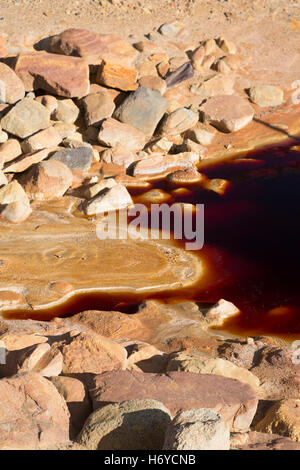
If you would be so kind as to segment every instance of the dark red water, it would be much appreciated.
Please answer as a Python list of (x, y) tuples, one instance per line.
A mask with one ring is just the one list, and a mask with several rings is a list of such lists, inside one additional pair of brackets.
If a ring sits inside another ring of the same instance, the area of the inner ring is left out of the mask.
[[(171, 191), (179, 187), (164, 180), (154, 182), (151, 187), (162, 189), (173, 195), (169, 203), (182, 202), (201, 203), (205, 204), (205, 246), (197, 255), (204, 261), (206, 268), (205, 279), (200, 281), (198, 286), (176, 292), (166, 292), (148, 296), (167, 302), (176, 302), (183, 300), (191, 300), (199, 302), (214, 302), (221, 298), (231, 301), (240, 308), (241, 314), (226, 322), (225, 328), (229, 331), (240, 334), (272, 334), (288, 337), (295, 337), (300, 334), (300, 297), (299, 280), (300, 252), (299, 248), (300, 232), (300, 152), (286, 146), (266, 149), (233, 161), (212, 166), (203, 172), (210, 178), (224, 178), (231, 181), (231, 186), (225, 195), (221, 196), (211, 191), (206, 191), (195, 184), (183, 185), (187, 190), (184, 194), (175, 194)], [(70, 315), (88, 309), (117, 310), (129, 313), (136, 311), (137, 305), (148, 297), (123, 293), (116, 296), (101, 294), (77, 295), (61, 306), (39, 312), (39, 318), (48, 319), (54, 316)], [(18, 317), (36, 318), (36, 313), (18, 311)], [(133, 190), (132, 194), (135, 198), (145, 190)], [(7, 312), (8, 317), (17, 316), (12, 312)]]

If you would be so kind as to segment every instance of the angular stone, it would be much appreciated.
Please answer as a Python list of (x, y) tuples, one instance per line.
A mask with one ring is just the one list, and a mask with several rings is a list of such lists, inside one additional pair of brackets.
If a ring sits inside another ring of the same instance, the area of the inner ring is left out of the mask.
[(202, 45), (201, 45), (196, 49), (194, 50), (191, 56), (191, 62), (194, 69), (198, 71), (201, 67), (205, 56), (206, 56), (206, 51), (204, 46)]
[(32, 53), (24, 53), (19, 55), (15, 67), (15, 71), (24, 83), (26, 92), (38, 89), (42, 89), (60, 96), (71, 98), (80, 98), (88, 94), (90, 85), (89, 80), (89, 70), (88, 63), (83, 59), (76, 57), (70, 57), (57, 54), (51, 54), (43, 52), (36, 52)]
[(53, 127), (56, 129), (60, 136), (62, 140), (68, 138), (73, 137), (76, 132), (76, 126), (73, 124), (69, 124), (62, 122), (54, 122)]
[(23, 152), (27, 153), (31, 153), (40, 150), (51, 147), (55, 147), (59, 145), (62, 139), (58, 132), (53, 126), (43, 130), (31, 136), (22, 142), (22, 148)]
[(119, 64), (130, 67), (137, 57), (139, 52), (119, 37), (111, 34), (99, 34), (86, 30), (72, 28), (64, 31), (52, 39), (51, 48), (53, 52), (67, 55), (71, 55), (83, 57), (91, 64), (99, 64), (101, 60), (106, 60), (112, 63)]
[(20, 201), (26, 199), (26, 195), (21, 185), (15, 180), (12, 181), (6, 185), (0, 188), (0, 204), (5, 205), (3, 204), (8, 204)]
[(208, 122), (222, 132), (234, 132), (246, 126), (253, 119), (254, 111), (250, 104), (242, 98), (236, 95), (226, 95), (222, 96), (216, 96), (208, 99), (205, 103), (201, 105), (200, 110), (203, 120)]
[(118, 146), (112, 149), (107, 149), (102, 152), (101, 153), (101, 161), (105, 162), (106, 163), (113, 163), (124, 167), (127, 168), (133, 163), (139, 160), (141, 160), (140, 159), (135, 151), (130, 150), (120, 146)]
[(205, 181), (206, 177), (200, 173), (198, 172), (196, 168), (192, 166), (183, 170), (178, 170), (167, 175), (167, 179), (173, 183), (178, 184), (194, 183), (197, 182), (199, 183)]
[(2, 128), (11, 134), (21, 138), (25, 138), (42, 129), (44, 129), (50, 126), (50, 113), (45, 107), (36, 101), (25, 98), (17, 103), (1, 120), (1, 124)]
[(34, 450), (43, 449), (48, 446), (54, 445), (69, 440), (69, 413), (65, 402), (54, 386), (47, 379), (36, 373), (30, 372), (17, 375), (8, 379), (2, 379), (0, 382), (0, 391), (2, 399), (0, 405), (0, 449), (4, 450), (15, 450), (20, 449)]
[(16, 223), (20, 223), (27, 219), (32, 212), (28, 198), (27, 198), (20, 201), (14, 202), (7, 204), (3, 210), (1, 210), (1, 216), (6, 218), (9, 222)]
[(1, 101), (5, 103), (12, 104), (16, 103), (18, 101), (23, 99), (25, 95), (25, 91), (24, 84), (12, 69), (4, 63), (0, 61), (0, 87), (2, 91), (1, 96)]
[(284, 399), (279, 401), (274, 401), (271, 407), (266, 411), (265, 415), (255, 426), (255, 430), (264, 433), (278, 434), (285, 437), (288, 437), (294, 441), (300, 442), (300, 399)]
[(114, 148), (115, 147), (122, 147), (128, 150), (136, 151), (142, 149), (146, 143), (146, 139), (144, 133), (139, 130), (131, 125), (125, 123), (121, 123), (116, 120), (112, 118), (108, 118), (102, 123), (100, 131), (98, 137), (99, 142), (104, 145)]
[(166, 78), (166, 83), (168, 88), (180, 84), (180, 83), (193, 77), (194, 75), (194, 71), (191, 62), (187, 62), (182, 65), (176, 70), (170, 73)]
[(252, 431), (247, 433), (240, 433), (232, 435), (231, 440), (231, 450), (251, 451), (260, 450), (266, 451), (273, 450), (281, 450), (292, 451), (300, 450), (300, 443), (293, 442), (290, 438), (282, 437), (277, 434), (269, 434)]
[(98, 92), (96, 93), (90, 94), (81, 100), (84, 109), (86, 125), (89, 126), (93, 125), (94, 126), (99, 127), (104, 119), (111, 117), (115, 109), (115, 104), (113, 100), (107, 92)]
[(166, 375), (127, 371), (105, 372), (95, 377), (90, 392), (93, 403), (94, 410), (107, 404), (127, 400), (149, 398), (160, 401), (169, 409), (172, 415), (193, 408), (208, 408), (218, 413), (223, 420), (234, 430), (239, 431), (247, 430), (251, 423), (257, 407), (257, 396), (251, 387), (238, 381), (217, 375), (195, 374), (184, 372), (170, 372)]
[(160, 26), (159, 31), (163, 36), (172, 37), (179, 34), (183, 29), (184, 25), (178, 22), (179, 21), (175, 21), (171, 23), (166, 23)]
[(283, 103), (284, 95), (283, 91), (280, 87), (276, 86), (266, 85), (257, 85), (250, 88), (249, 91), (250, 100), (254, 103), (262, 107), (277, 106), (281, 105)]
[(31, 153), (23, 155), (12, 161), (6, 164), (4, 170), (5, 173), (19, 173), (24, 171), (31, 167), (33, 164), (38, 163), (47, 158), (49, 154), (52, 150), (50, 149), (44, 149)]
[(81, 171), (89, 169), (91, 165), (93, 156), (93, 152), (91, 147), (82, 146), (82, 147), (66, 149), (60, 150), (56, 152), (50, 157), (49, 161), (55, 160), (63, 163), (72, 170), (81, 170)]
[(73, 178), (70, 169), (60, 161), (52, 160), (50, 161), (43, 161), (32, 166), (20, 179), (20, 181), (26, 193), (30, 199), (47, 200), (62, 196), (67, 190), (71, 186)]
[(144, 133), (145, 135), (150, 136), (154, 133), (157, 125), (167, 109), (168, 103), (161, 95), (160, 93), (155, 90), (151, 90), (147, 88), (141, 87), (129, 95), (122, 104), (115, 112), (115, 117), (122, 122), (131, 125)]
[(8, 182), (8, 181), (5, 175), (1, 169), (0, 172), (0, 187), (7, 184)]
[(234, 77), (220, 74), (213, 77), (203, 82), (198, 85), (193, 85), (191, 88), (191, 92), (196, 95), (199, 95), (205, 97), (212, 97), (222, 95), (233, 95), (234, 91)]
[(215, 320), (215, 319), (221, 322), (222, 322), (226, 319), (236, 315), (241, 311), (232, 303), (223, 299), (220, 299), (214, 306), (208, 309), (204, 312), (205, 318), (208, 320)]
[(56, 110), (58, 105), (58, 101), (54, 96), (50, 95), (43, 95), (35, 98), (35, 100), (43, 105), (49, 110), (51, 114)]
[(163, 445), (166, 430), (171, 420), (169, 410), (161, 403), (155, 400), (147, 399), (136, 399), (108, 405), (93, 412), (87, 420), (78, 438), (78, 442), (86, 447), (90, 450), (148, 450), (161, 449)]
[(183, 153), (174, 155), (169, 155), (157, 154), (143, 160), (138, 161), (134, 166), (132, 172), (134, 176), (138, 175), (151, 177), (151, 176), (168, 173), (172, 171), (178, 170), (184, 168), (189, 168), (194, 164), (199, 162), (199, 155), (190, 152)]
[(228, 38), (223, 37), (219, 37), (217, 40), (217, 43), (220, 48), (227, 54), (234, 54), (237, 52), (237, 48), (234, 42), (227, 39)]
[(168, 115), (163, 119), (161, 125), (159, 129), (159, 133), (164, 136), (175, 136), (180, 134), (190, 129), (196, 125), (199, 119), (199, 115), (191, 110), (186, 108), (179, 108)]
[(170, 354), (166, 371), (181, 371), (206, 374), (214, 374), (238, 380), (251, 386), (256, 390), (260, 383), (258, 378), (245, 368), (239, 367), (227, 360), (219, 358), (213, 358), (203, 353), (194, 351), (195, 352), (181, 351), (181, 352)]
[(200, 144), (205, 146), (210, 145), (215, 137), (216, 134), (214, 128), (210, 126), (204, 125), (205, 124), (199, 122), (193, 128), (193, 129), (188, 130), (185, 134), (185, 136)]
[(0, 144), (1, 144), (7, 141), (8, 139), (8, 134), (4, 131), (1, 130), (1, 126), (0, 129)]
[(160, 373), (165, 372), (165, 369), (167, 361), (167, 355), (150, 344), (144, 343), (134, 343), (126, 346), (128, 353), (128, 369), (137, 370), (137, 368), (144, 372), (151, 373)]
[(123, 65), (112, 64), (108, 62), (103, 61), (98, 70), (96, 79), (98, 83), (113, 88), (119, 89), (125, 91), (131, 91), (135, 90), (138, 86), (136, 82), (137, 81), (138, 71), (134, 69), (122, 66)]
[(85, 188), (85, 191), (83, 192), (83, 196), (89, 199), (92, 198), (98, 194), (98, 193), (104, 189), (110, 188), (114, 186), (117, 184), (114, 178), (106, 178), (102, 180), (102, 181), (91, 184)]
[(133, 204), (131, 197), (126, 188), (122, 184), (117, 184), (117, 185), (102, 191), (93, 198), (83, 203), (82, 207), (85, 214), (91, 215), (113, 211), (124, 209), (128, 207)]
[(138, 81), (140, 86), (148, 88), (152, 90), (158, 90), (162, 96), (165, 93), (166, 89), (166, 82), (162, 78), (149, 75), (145, 75), (147, 76), (142, 76)]
[(56, 108), (53, 113), (53, 117), (55, 120), (70, 124), (74, 123), (77, 119), (79, 115), (79, 109), (71, 99), (65, 99), (63, 100), (58, 100), (58, 103)]
[(17, 157), (22, 154), (22, 150), (19, 141), (15, 139), (10, 139), (4, 143), (0, 146), (0, 161), (2, 158), (4, 163), (9, 162)]
[[(221, 196), (224, 196), (228, 191), (231, 187), (231, 185), (230, 181), (225, 179), (219, 178), (215, 178), (213, 179), (209, 179), (206, 181), (204, 186), (206, 190), (215, 192)], [(221, 316), (219, 321), (223, 321)]]
[(230, 446), (230, 432), (227, 425), (221, 420), (220, 416), (209, 409), (201, 408), (203, 409), (193, 409), (187, 410), (176, 415), (174, 419), (167, 429), (163, 449), (166, 450), (222, 450), (229, 450)]

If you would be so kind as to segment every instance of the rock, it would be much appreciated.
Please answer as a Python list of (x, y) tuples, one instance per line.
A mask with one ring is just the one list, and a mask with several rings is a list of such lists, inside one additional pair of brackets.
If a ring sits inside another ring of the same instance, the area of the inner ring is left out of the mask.
[(70, 170), (66, 165), (59, 161), (53, 160), (49, 161), (43, 161), (32, 166), (20, 179), (20, 181), (26, 193), (30, 199), (47, 200), (62, 196), (72, 184), (72, 174)]
[(22, 150), (19, 141), (15, 139), (10, 139), (3, 143), (0, 147), (0, 161), (2, 158), (4, 163), (9, 162), (17, 157), (22, 154)]
[[(5, 345), (5, 349), (8, 351), (15, 351), (27, 348), (33, 345), (39, 344), (47, 342), (47, 337), (43, 336), (33, 333), (24, 333), (5, 333), (0, 337), (1, 341), (3, 341)], [(10, 294), (14, 294), (11, 291)]]
[(258, 378), (245, 368), (239, 367), (227, 360), (219, 358), (213, 358), (204, 353), (193, 351), (195, 352), (181, 351), (181, 352), (170, 354), (166, 371), (181, 371), (206, 374), (214, 374), (238, 380), (251, 386), (252, 388), (257, 389), (260, 383)]
[(255, 426), (255, 430), (264, 433), (278, 434), (285, 437), (288, 437), (294, 441), (300, 442), (300, 399), (282, 399), (284, 400), (274, 401), (271, 407), (267, 411), (265, 415)]
[(16, 103), (18, 101), (23, 99), (25, 95), (25, 89), (23, 83), (13, 70), (3, 62), (0, 62), (0, 86), (2, 91), (1, 96), (1, 101), (5, 103), (12, 104)]
[(168, 88), (180, 84), (180, 83), (193, 77), (194, 75), (194, 71), (191, 63), (190, 62), (186, 62), (174, 71), (168, 74), (168, 75), (165, 80)]
[(204, 186), (206, 190), (215, 192), (221, 196), (224, 196), (228, 191), (231, 187), (231, 182), (225, 179), (215, 178), (213, 179), (209, 179), (206, 181)]
[(115, 117), (122, 122), (131, 125), (145, 134), (145, 135), (150, 136), (154, 133), (158, 123), (163, 116), (167, 108), (168, 104), (167, 100), (164, 99), (159, 92), (143, 87), (139, 87), (135, 92), (131, 93), (117, 109), (115, 112)]
[(221, 322), (221, 323), (226, 319), (231, 317), (239, 313), (240, 311), (234, 304), (230, 302), (223, 299), (221, 299), (212, 307), (207, 309), (204, 313), (206, 319), (209, 320), (213, 320), (211, 321), (217, 320)]
[(64, 139), (73, 137), (76, 132), (76, 126), (73, 124), (69, 124), (62, 122), (55, 122), (54, 121), (53, 126), (59, 134), (62, 140)]
[(77, 440), (81, 444), (91, 450), (157, 450), (162, 448), (164, 440), (165, 432), (171, 420), (169, 410), (161, 403), (155, 400), (147, 399), (136, 399), (108, 405), (93, 412), (87, 420)]
[(217, 52), (217, 45), (215, 39), (212, 38), (207, 40), (202, 43), (202, 47), (204, 48), (205, 52), (206, 56), (207, 55)]
[(166, 82), (162, 78), (149, 75), (145, 75), (147, 76), (142, 76), (138, 81), (139, 85), (142, 87), (149, 88), (149, 89), (158, 91), (162, 95), (165, 93), (166, 89)]
[(83, 203), (82, 208), (85, 214), (90, 215), (99, 214), (101, 213), (125, 209), (133, 204), (131, 197), (126, 188), (122, 184), (118, 184), (110, 188), (99, 193), (93, 198)]
[(5, 186), (8, 182), (8, 181), (5, 175), (1, 169), (0, 171), (0, 189), (4, 184)]
[(136, 69), (125, 67), (121, 65), (113, 64), (103, 61), (98, 70), (96, 79), (98, 83), (113, 88), (119, 89), (125, 91), (131, 91), (136, 90), (137, 86), (136, 80), (137, 81), (138, 72)]
[(237, 52), (237, 48), (235, 44), (231, 41), (224, 37), (220, 37), (217, 39), (217, 43), (220, 48), (227, 54), (234, 54)]
[(25, 98), (17, 103), (1, 120), (1, 124), (2, 128), (11, 134), (21, 138), (25, 138), (42, 129), (44, 129), (50, 126), (50, 113), (45, 107), (36, 101)]
[(55, 128), (51, 126), (46, 129), (42, 130), (31, 136), (22, 142), (22, 148), (23, 152), (27, 153), (31, 153), (39, 150), (51, 147), (55, 147), (59, 145), (62, 139), (58, 132)]
[(182, 24), (177, 21), (175, 21), (171, 23), (166, 23), (161, 26), (160, 25), (159, 31), (163, 36), (172, 37), (176, 35), (177, 36), (183, 29), (183, 24)]
[(266, 85), (258, 85), (252, 86), (249, 90), (249, 96), (251, 101), (256, 104), (262, 107), (277, 106), (281, 105), (283, 103), (284, 95), (283, 91), (280, 87), (276, 86)]
[(136, 43), (133, 44), (134, 48), (138, 50), (139, 52), (143, 52), (149, 54), (159, 52), (157, 53), (161, 53), (163, 51), (161, 46), (158, 44), (154, 42), (148, 40), (146, 41), (140, 41)]
[(209, 409), (201, 408), (203, 409), (191, 409), (177, 414), (172, 422), (167, 429), (163, 450), (229, 450), (230, 446), (230, 433), (227, 425), (221, 420), (220, 416)]
[(85, 60), (78, 57), (70, 57), (57, 54), (52, 54), (44, 52), (21, 53), (16, 60), (15, 71), (24, 83), (26, 92), (38, 89), (42, 89), (59, 96), (70, 98), (81, 98), (89, 93), (89, 67)]
[(110, 188), (117, 185), (117, 184), (114, 178), (106, 178), (102, 180), (102, 181), (91, 184), (86, 187), (84, 193), (83, 191), (83, 196), (89, 199), (94, 197), (95, 196), (101, 191), (104, 189)]
[(26, 195), (23, 188), (22, 187), (16, 180), (12, 181), (6, 185), (0, 188), (0, 204), (2, 205), (14, 203), (26, 199)]
[[(215, 55), (211, 54), (207, 55), (205, 55), (201, 62), (201, 65), (199, 65), (199, 60), (198, 63), (193, 62), (193, 68), (198, 72), (203, 75), (207, 75), (210, 70), (216, 59)], [(224, 84), (220, 84), (221, 80), (218, 80), (216, 84), (211, 84), (207, 85), (209, 89), (211, 86), (216, 94), (217, 86), (219, 85), (224, 87)], [(229, 90), (230, 89), (230, 85), (228, 85)]]
[(206, 55), (206, 51), (204, 46), (202, 45), (201, 45), (195, 49), (191, 55), (191, 63), (194, 69), (198, 71), (199, 70), (201, 70), (202, 65), (204, 58)]
[(98, 92), (96, 93), (90, 94), (81, 100), (84, 109), (86, 125), (89, 126), (94, 125), (92, 126), (100, 127), (101, 123), (103, 120), (111, 117), (115, 109), (115, 105), (114, 102), (107, 92)]
[[(159, 76), (163, 79), (165, 79), (170, 69), (170, 66), (168, 61), (163, 61), (156, 65), (154, 76), (155, 75), (156, 76), (158, 71)], [(140, 75), (146, 75), (147, 71), (141, 70), (140, 71)], [(154, 65), (152, 64), (151, 64), (152, 66)], [(142, 73), (143, 72), (145, 73)]]
[(230, 339), (226, 340), (223, 344), (219, 345), (218, 350), (218, 356), (229, 360), (235, 364), (242, 367), (249, 369), (253, 366), (256, 361), (255, 357), (259, 356), (259, 351), (267, 347), (272, 346), (276, 346), (276, 342), (270, 338), (266, 338), (260, 337), (254, 338), (250, 337), (245, 339)]
[(160, 138), (153, 141), (148, 144), (145, 150), (146, 152), (151, 154), (154, 153), (168, 153), (173, 145), (173, 142), (165, 137)]
[(0, 144), (5, 143), (8, 139), (8, 134), (4, 131), (1, 130), (1, 126), (0, 128)]
[(193, 183), (197, 182), (199, 183), (205, 181), (206, 177), (200, 173), (199, 173), (195, 167), (190, 167), (183, 170), (178, 170), (167, 175), (167, 179), (173, 183), (178, 184)]
[(135, 343), (127, 346), (126, 348), (128, 352), (128, 364), (127, 368), (134, 370), (137, 368), (144, 372), (160, 373), (165, 372), (166, 365), (167, 361), (167, 355), (166, 355), (155, 347), (149, 344), (145, 343)]
[(251, 451), (258, 450), (264, 450), (262, 451), (271, 450), (300, 450), (300, 443), (294, 442), (290, 439), (282, 437), (276, 434), (269, 434), (257, 432), (253, 431), (253, 432), (244, 433), (240, 433), (232, 435), (231, 440), (231, 450)]
[(69, 413), (65, 402), (56, 389), (47, 379), (36, 373), (31, 372), (17, 375), (8, 379), (4, 379), (0, 380), (0, 391), (2, 399), (0, 406), (0, 449), (5, 450), (37, 450), (69, 440)]
[(79, 109), (71, 99), (66, 99), (62, 100), (58, 100), (57, 108), (55, 109), (53, 113), (53, 117), (55, 120), (63, 122), (69, 124), (73, 124), (77, 119), (79, 115)]
[(75, 378), (62, 376), (57, 377), (50, 377), (51, 381), (65, 400), (70, 414), (71, 436), (76, 437), (82, 428), (85, 422), (92, 410), (90, 400), (86, 389), (83, 383), (79, 380)]
[(52, 150), (50, 149), (43, 149), (38, 151), (23, 155), (19, 157), (11, 162), (8, 162), (5, 166), (4, 172), (7, 173), (19, 173), (24, 171), (33, 165), (33, 164), (38, 163), (47, 158), (49, 154)]
[(175, 136), (180, 134), (194, 127), (197, 123), (199, 119), (199, 115), (191, 110), (186, 108), (179, 108), (168, 115), (163, 119), (161, 125), (159, 129), (160, 134), (164, 136)]
[(27, 219), (32, 212), (28, 198), (15, 202), (6, 205), (4, 209), (1, 210), (1, 216), (6, 218), (9, 222), (16, 223), (20, 223)]
[(189, 138), (195, 142), (200, 144), (204, 146), (210, 145), (215, 137), (216, 134), (213, 127), (206, 125), (202, 123), (197, 123), (194, 127), (186, 132), (185, 135)]
[(58, 101), (54, 96), (50, 95), (43, 95), (35, 98), (35, 100), (43, 105), (49, 110), (50, 114), (51, 114), (57, 109), (58, 105)]
[(93, 403), (94, 409), (101, 407), (108, 403), (118, 402), (126, 400), (149, 398), (160, 401), (169, 409), (172, 415), (193, 408), (208, 408), (218, 413), (223, 420), (234, 430), (242, 431), (250, 427), (257, 405), (256, 394), (250, 386), (229, 378), (215, 375), (195, 374), (184, 372), (170, 372), (166, 375), (126, 371), (107, 372), (95, 377), (90, 392)]
[(72, 170), (81, 170), (81, 171), (89, 169), (91, 165), (93, 156), (93, 152), (91, 147), (82, 146), (82, 147), (66, 149), (60, 150), (56, 152), (50, 157), (49, 161), (55, 160), (61, 162), (65, 165)]
[(223, 132), (234, 132), (246, 126), (252, 119), (254, 115), (254, 111), (250, 104), (242, 98), (236, 95), (226, 95), (222, 96), (216, 96), (208, 99), (205, 103), (201, 105), (200, 110), (203, 120), (210, 123), (219, 130)]
[(106, 163), (112, 163), (123, 166), (123, 167), (127, 168), (133, 163), (140, 159), (135, 151), (129, 150), (123, 147), (117, 147), (111, 149), (107, 149), (102, 152), (101, 153), (101, 161), (105, 162)]
[(129, 124), (121, 123), (116, 120), (112, 118), (108, 118), (102, 123), (98, 137), (98, 141), (102, 144), (113, 148), (116, 147), (126, 148), (126, 150), (138, 151), (143, 148), (146, 142), (145, 134)]
[(157, 154), (143, 160), (138, 161), (134, 166), (132, 172), (134, 176), (140, 175), (149, 177), (161, 174), (167, 174), (172, 171), (179, 170), (183, 168), (190, 168), (193, 164), (198, 163), (199, 159), (198, 155), (191, 152), (187, 152), (174, 155), (169, 155)]
[(106, 60), (115, 64), (119, 64), (130, 67), (138, 55), (138, 52), (128, 43), (117, 36), (109, 34), (99, 34), (86, 30), (73, 28), (64, 31), (52, 39), (51, 48), (53, 52), (67, 55), (71, 55), (83, 57), (91, 64), (99, 64), (101, 60)]
[(228, 95), (233, 95), (234, 91), (234, 77), (220, 74), (206, 80), (198, 85), (192, 85), (191, 90), (192, 94), (199, 95), (205, 97), (210, 97)]

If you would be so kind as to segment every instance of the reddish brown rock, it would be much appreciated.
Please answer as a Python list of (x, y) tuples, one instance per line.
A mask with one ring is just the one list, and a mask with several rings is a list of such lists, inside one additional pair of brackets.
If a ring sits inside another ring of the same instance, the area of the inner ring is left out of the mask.
[(34, 165), (19, 179), (26, 193), (30, 199), (46, 200), (62, 196), (71, 185), (73, 180), (72, 173), (66, 165), (59, 161), (53, 160), (48, 161), (44, 161)]
[(291, 451), (300, 450), (300, 443), (293, 442), (291, 439), (281, 436), (277, 434), (270, 434), (252, 431), (253, 432), (234, 434), (231, 438), (231, 449), (234, 450), (250, 451), (253, 450), (264, 450), (262, 451), (271, 450), (282, 450)]
[(140, 131), (134, 127), (128, 124), (122, 123), (112, 118), (108, 118), (102, 123), (100, 131), (98, 137), (99, 142), (102, 144), (113, 148), (119, 146), (117, 147), (125, 148), (128, 150), (136, 151), (142, 149), (144, 146), (146, 141), (144, 133)]
[(68, 55), (83, 57), (91, 64), (99, 64), (101, 60), (106, 60), (117, 64), (121, 64), (125, 66), (131, 66), (138, 55), (137, 50), (119, 37), (111, 34), (98, 34), (88, 30), (72, 28), (64, 31), (52, 39), (51, 48), (53, 52)]
[(247, 429), (250, 425), (257, 407), (257, 400), (255, 392), (247, 385), (235, 380), (214, 375), (196, 374), (181, 372), (171, 372), (167, 375), (159, 374), (143, 374), (139, 372), (124, 371), (108, 372), (95, 377), (90, 391), (93, 403), (94, 409), (101, 407), (108, 403), (113, 403), (133, 399), (150, 398), (162, 402), (170, 411), (173, 416), (182, 411), (194, 408), (209, 408), (218, 413), (224, 421), (228, 423), (233, 430), (242, 431)]
[(252, 119), (254, 115), (254, 111), (249, 102), (237, 95), (222, 95), (220, 96), (215, 96), (208, 99), (200, 108), (200, 113), (201, 111), (203, 121), (209, 122), (219, 130), (225, 132), (234, 132), (246, 126)]
[(34, 450), (43, 449), (49, 446), (58, 444), (69, 440), (69, 413), (65, 401), (61, 396), (52, 383), (38, 374), (31, 372), (17, 375), (9, 379), (4, 379), (0, 380), (0, 391), (2, 399), (0, 405), (0, 449), (5, 450), (29, 449)]
[(50, 149), (43, 149), (38, 151), (23, 155), (17, 158), (10, 162), (8, 162), (4, 169), (4, 173), (18, 173), (22, 172), (26, 170), (34, 164), (40, 162), (46, 158), (52, 150)]
[(199, 156), (191, 152), (187, 152), (179, 154), (173, 155), (168, 155), (156, 154), (150, 158), (138, 161), (135, 165), (133, 169), (133, 174), (134, 176), (138, 175), (151, 177), (160, 174), (167, 174), (172, 171), (179, 170), (183, 168), (190, 168), (191, 166), (199, 161)]
[(110, 97), (108, 92), (103, 91), (99, 92), (90, 94), (81, 100), (84, 109), (85, 115), (85, 119), (87, 126), (100, 126), (102, 121), (107, 118), (111, 117), (115, 109), (115, 105), (113, 99)]
[(119, 89), (125, 91), (134, 91), (138, 86), (136, 82), (138, 74), (137, 70), (120, 65), (116, 64), (112, 64), (104, 60), (98, 70), (97, 77), (97, 82), (103, 85), (113, 88)]
[(25, 94), (24, 84), (23, 83), (13, 70), (4, 63), (0, 62), (0, 93), (1, 99), (4, 103), (13, 104), (18, 101), (24, 98)]
[(80, 98), (89, 94), (89, 68), (87, 62), (81, 58), (64, 56), (42, 52), (36, 52), (32, 53), (24, 53), (19, 55), (15, 67), (15, 71), (24, 83), (26, 91), (31, 91), (37, 89), (42, 89), (57, 95), (71, 98), (76, 97)]
[(162, 78), (149, 75), (145, 75), (147, 76), (142, 76), (138, 81), (140, 86), (148, 88), (159, 91), (162, 95), (165, 93), (166, 89), (166, 82)]
[(175, 136), (180, 134), (194, 127), (197, 123), (199, 119), (199, 115), (191, 110), (186, 108), (179, 108), (163, 118), (161, 125), (159, 129), (159, 133), (164, 136)]

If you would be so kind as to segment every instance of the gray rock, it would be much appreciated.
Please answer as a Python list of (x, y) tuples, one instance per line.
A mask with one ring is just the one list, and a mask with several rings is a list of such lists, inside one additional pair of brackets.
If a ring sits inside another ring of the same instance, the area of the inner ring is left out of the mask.
[(194, 76), (194, 70), (191, 63), (190, 62), (186, 62), (178, 68), (173, 72), (171, 72), (165, 80), (168, 88), (176, 85)]
[(203, 409), (192, 409), (179, 413), (174, 419), (167, 430), (163, 450), (229, 450), (230, 446), (230, 434), (228, 426), (221, 420), (220, 416), (209, 409), (201, 408)]
[(88, 170), (91, 165), (93, 153), (91, 147), (82, 146), (77, 148), (67, 148), (56, 152), (51, 156), (49, 160), (55, 160), (60, 161), (66, 165), (66, 166), (72, 170)]
[(34, 100), (25, 98), (17, 103), (1, 120), (1, 127), (6, 131), (21, 138), (25, 138), (37, 132), (50, 126), (50, 112), (46, 107)]
[(90, 450), (152, 450), (161, 449), (164, 441), (165, 432), (171, 421), (170, 412), (163, 404), (155, 400), (147, 399), (136, 399), (108, 405), (92, 413), (86, 422), (78, 438), (78, 442)]
[(154, 132), (157, 126), (167, 109), (168, 103), (166, 99), (162, 97), (158, 91), (143, 87), (139, 87), (135, 92), (131, 93), (128, 97), (115, 112), (115, 117), (122, 122), (129, 124), (138, 129), (150, 137)]

